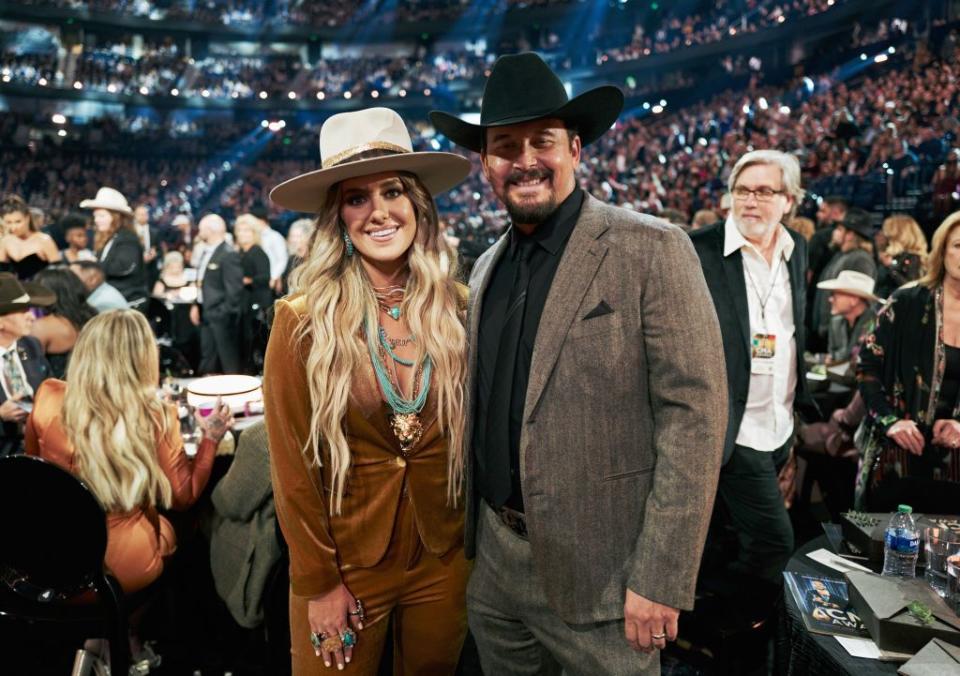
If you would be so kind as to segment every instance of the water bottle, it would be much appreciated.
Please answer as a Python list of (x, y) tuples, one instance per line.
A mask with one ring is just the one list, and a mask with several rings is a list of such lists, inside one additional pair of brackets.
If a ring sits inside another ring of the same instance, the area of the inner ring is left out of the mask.
[(915, 577), (919, 546), (919, 534), (912, 515), (912, 507), (908, 505), (898, 505), (898, 511), (893, 515), (885, 532), (885, 550), (884, 563), (882, 575), (898, 577)]

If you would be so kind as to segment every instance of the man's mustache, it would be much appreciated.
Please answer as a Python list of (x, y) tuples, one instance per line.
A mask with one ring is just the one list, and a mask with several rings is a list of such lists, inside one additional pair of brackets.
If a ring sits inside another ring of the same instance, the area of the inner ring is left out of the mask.
[(553, 175), (552, 171), (548, 169), (534, 169), (523, 172), (515, 171), (508, 175), (507, 179), (507, 183), (517, 183), (545, 179), (551, 179)]

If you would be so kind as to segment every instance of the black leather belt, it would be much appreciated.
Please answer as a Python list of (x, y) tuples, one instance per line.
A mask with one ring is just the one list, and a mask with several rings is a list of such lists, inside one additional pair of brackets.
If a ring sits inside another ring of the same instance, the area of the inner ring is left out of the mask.
[(506, 506), (497, 507), (487, 500), (487, 503), (503, 524), (509, 528), (514, 534), (524, 539), (528, 538), (525, 514)]

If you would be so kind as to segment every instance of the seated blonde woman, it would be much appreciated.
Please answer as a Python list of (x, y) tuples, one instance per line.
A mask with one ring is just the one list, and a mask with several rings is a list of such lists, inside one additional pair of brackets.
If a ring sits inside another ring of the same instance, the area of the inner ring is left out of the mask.
[(46, 380), (36, 393), (34, 407), (25, 427), (26, 454), (44, 458), (74, 473), (86, 483), (108, 513), (108, 540), (105, 564), (127, 594), (144, 588), (160, 576), (166, 558), (175, 550), (175, 535), (169, 522), (158, 513), (158, 508), (186, 509), (196, 501), (209, 480), (216, 448), (233, 421), (228, 407), (221, 406), (206, 418), (197, 418), (204, 435), (194, 460), (184, 453), (176, 406), (162, 402), (158, 397), (159, 357), (155, 340), (145, 315), (133, 310), (110, 310), (90, 320), (79, 335), (68, 369), (69, 384), (60, 380)]

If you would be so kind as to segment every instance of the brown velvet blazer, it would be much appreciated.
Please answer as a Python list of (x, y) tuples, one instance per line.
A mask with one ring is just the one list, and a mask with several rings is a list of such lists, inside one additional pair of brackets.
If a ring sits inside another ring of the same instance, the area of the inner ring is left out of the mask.
[(279, 522), (290, 549), (290, 574), (292, 593), (312, 598), (330, 590), (341, 582), (341, 573), (353, 568), (372, 567), (383, 559), (389, 544), (398, 507), (405, 490), (409, 492), (420, 537), (426, 550), (438, 557), (463, 544), (463, 509), (447, 506), (447, 441), (438, 428), (435, 394), (431, 392), (423, 412), (425, 430), (419, 445), (404, 458), (388, 423), (389, 408), (382, 398), (370, 361), (355, 373), (344, 426), (352, 458), (339, 516), (329, 511), (331, 478), (326, 450), (323, 467), (312, 466), (312, 455), (305, 454), (312, 408), (305, 363), (310, 350), (310, 338), (297, 345), (295, 330), (306, 309), (305, 296), (297, 295), (278, 301), (265, 360), (263, 387), (273, 486)]

